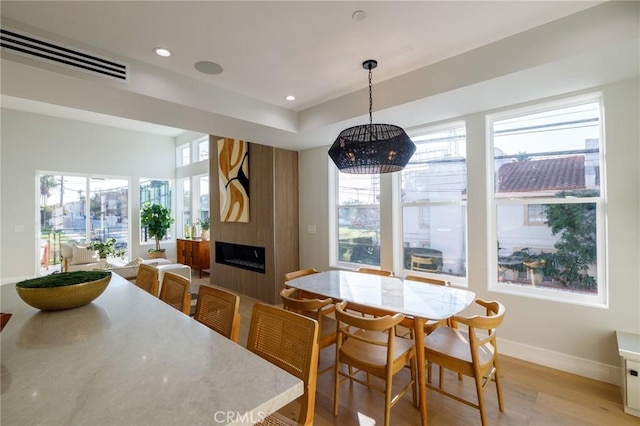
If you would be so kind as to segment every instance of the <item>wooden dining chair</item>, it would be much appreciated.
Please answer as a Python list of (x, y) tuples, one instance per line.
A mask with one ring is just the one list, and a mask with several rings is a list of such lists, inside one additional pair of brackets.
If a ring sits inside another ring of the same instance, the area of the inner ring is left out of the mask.
[(410, 262), (411, 260), (411, 270), (415, 271), (434, 272), (438, 271), (438, 265), (434, 263), (433, 258), (414, 255), (411, 255)]
[[(362, 316), (370, 315), (371, 316), (382, 316), (387, 313), (383, 311), (379, 311), (375, 309), (364, 306), (351, 303), (349, 310), (360, 312)], [(352, 271), (355, 272), (386, 277), (393, 277), (394, 275), (392, 271), (385, 270), (365, 267), (358, 267)]]
[[(425, 335), (429, 335), (439, 327), (443, 326), (447, 326), (456, 328), (457, 326), (451, 317), (443, 320), (426, 320), (424, 330)], [(430, 284), (444, 286), (449, 286), (449, 283), (445, 280), (414, 275), (407, 275), (403, 280), (415, 281)], [(403, 335), (403, 337), (409, 337), (413, 339), (413, 329), (409, 328), (409, 332)], [(440, 367), (440, 382), (444, 382), (444, 368)], [(462, 374), (458, 372), (458, 380), (463, 380)], [(406, 323), (404, 327), (409, 327)]]
[[(293, 279), (309, 275), (315, 274), (321, 272), (313, 268), (306, 268), (308, 269), (303, 269), (286, 273), (284, 276), (285, 283), (283, 288), (291, 288), (287, 285), (287, 281), (293, 280)], [(308, 292), (300, 291), (296, 294), (300, 297), (305, 298), (319, 298), (319, 296), (315, 294)]]
[(285, 282), (300, 277), (317, 273), (319, 273), (319, 271), (314, 268), (310, 268), (306, 269), (303, 269), (286, 273), (284, 276)]
[[(415, 381), (415, 346), (412, 340), (397, 337), (394, 329), (405, 317), (401, 314), (397, 313), (392, 316), (387, 315), (382, 317), (372, 318), (364, 318), (345, 311), (348, 306), (347, 301), (335, 305), (335, 315), (338, 322), (337, 331), (334, 394), (334, 416), (338, 416), (340, 384), (346, 380), (354, 381), (385, 394), (384, 421), (385, 426), (390, 425), (390, 410), (411, 387), (413, 391), (413, 402), (417, 407), (417, 396), (413, 385)], [(406, 366), (411, 365), (411, 379), (396, 395), (392, 395), (393, 377)], [(384, 381), (384, 387), (380, 387), (369, 380), (369, 374), (378, 377)], [(349, 367), (346, 372), (341, 368), (343, 363)], [(362, 378), (361, 373), (366, 373), (366, 379)]]
[(239, 312), (240, 297), (228, 291), (205, 285), (201, 285), (199, 289), (195, 310), (194, 319), (200, 322), (220, 334), (237, 343), (239, 338), (240, 326), (241, 318)]
[(404, 280), (416, 281), (424, 283), (444, 286), (448, 286), (450, 284), (445, 280), (439, 279), (421, 276), (415, 275), (405, 275)]
[(391, 271), (386, 270), (382, 269), (369, 268), (365, 267), (361, 267), (354, 269), (354, 272), (364, 273), (388, 277), (393, 277), (394, 273)]
[[(404, 280), (414, 281), (429, 284), (444, 286), (448, 286), (448, 282), (445, 280), (427, 277), (412, 275), (406, 275)], [(425, 323), (425, 334), (429, 334), (437, 328), (441, 326), (448, 325), (453, 326), (451, 318), (445, 320), (427, 320)]]
[[(499, 410), (504, 413), (504, 409), (496, 337), (497, 329), (504, 319), (505, 307), (499, 301), (485, 301), (477, 298), (476, 303), (486, 310), (486, 315), (462, 316), (453, 316), (454, 320), (458, 323), (467, 326), (467, 330), (448, 327), (440, 327), (424, 338), (424, 347), (428, 373), (427, 387), (442, 394), (479, 410), (483, 426), (487, 425), (486, 413), (483, 392), (492, 380), (496, 383)], [(477, 404), (471, 401), (451, 392), (444, 390), (442, 376), (438, 386), (431, 385), (431, 369), (434, 364), (439, 366), (474, 378), (477, 397)]]
[[(304, 384), (304, 392), (300, 400), (300, 408), (297, 424), (306, 425), (312, 425), (314, 415), (319, 346), (318, 345), (318, 322), (312, 318), (273, 306), (260, 303), (256, 303), (253, 307), (247, 343), (247, 349), (302, 380)], [(274, 413), (263, 420), (259, 425), (288, 425), (296, 423), (278, 413)]]
[[(284, 309), (298, 313), (312, 318), (318, 322), (319, 331), (318, 336), (319, 351), (336, 343), (336, 330), (337, 324), (334, 318), (328, 316), (336, 310), (332, 298), (318, 299), (312, 299), (302, 298), (298, 296), (299, 290), (292, 289), (283, 289), (280, 294)], [(318, 371), (319, 375), (332, 369), (333, 365), (322, 370)]]
[(168, 304), (188, 315), (190, 314), (191, 305), (190, 284), (189, 279), (175, 273), (169, 272), (165, 272), (163, 277), (162, 286), (160, 292), (159, 298)]
[(138, 267), (138, 271), (137, 276), (134, 284), (157, 298), (159, 294), (159, 284), (158, 277), (159, 273), (158, 269), (150, 265), (144, 264), (140, 264)]

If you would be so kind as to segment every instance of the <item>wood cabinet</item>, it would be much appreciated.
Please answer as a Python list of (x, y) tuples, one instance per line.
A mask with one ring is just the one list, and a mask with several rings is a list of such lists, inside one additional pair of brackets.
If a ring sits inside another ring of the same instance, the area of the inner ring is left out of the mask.
[(189, 266), (193, 269), (199, 271), (199, 277), (202, 278), (202, 272), (208, 273), (208, 269), (210, 268), (210, 241), (179, 239), (177, 241), (177, 263), (184, 264)]

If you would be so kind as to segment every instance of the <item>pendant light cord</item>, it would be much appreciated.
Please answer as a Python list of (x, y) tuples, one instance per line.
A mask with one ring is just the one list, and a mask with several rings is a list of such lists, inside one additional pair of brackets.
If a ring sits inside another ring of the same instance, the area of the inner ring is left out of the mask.
[(372, 69), (373, 68), (369, 67), (368, 77), (369, 87), (369, 108), (370, 128), (372, 125)]

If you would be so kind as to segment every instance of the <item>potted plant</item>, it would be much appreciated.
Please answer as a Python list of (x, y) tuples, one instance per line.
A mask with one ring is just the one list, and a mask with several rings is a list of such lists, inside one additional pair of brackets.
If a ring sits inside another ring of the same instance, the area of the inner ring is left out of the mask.
[(99, 240), (91, 241), (89, 245), (87, 246), (87, 250), (98, 251), (98, 256), (102, 263), (106, 263), (107, 256), (123, 259), (126, 253), (124, 249), (114, 247), (116, 243), (116, 238), (110, 238), (103, 242)]
[(208, 217), (203, 221), (201, 223), (202, 231), (201, 235), (201, 239), (207, 242), (210, 238), (210, 220)]
[(143, 206), (141, 213), (141, 223), (147, 230), (147, 236), (155, 238), (155, 249), (148, 249), (149, 258), (166, 257), (164, 249), (160, 247), (160, 241), (165, 238), (167, 232), (174, 220), (171, 216), (169, 209), (158, 204), (151, 204), (150, 202), (146, 202)]

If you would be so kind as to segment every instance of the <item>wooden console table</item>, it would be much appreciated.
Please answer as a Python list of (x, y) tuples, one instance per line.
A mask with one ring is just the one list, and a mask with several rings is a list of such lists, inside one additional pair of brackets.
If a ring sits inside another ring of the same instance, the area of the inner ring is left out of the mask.
[(210, 241), (183, 239), (177, 239), (177, 262), (183, 264), (190, 266), (193, 269), (199, 271), (199, 278), (202, 278), (202, 272), (206, 273), (210, 266)]

